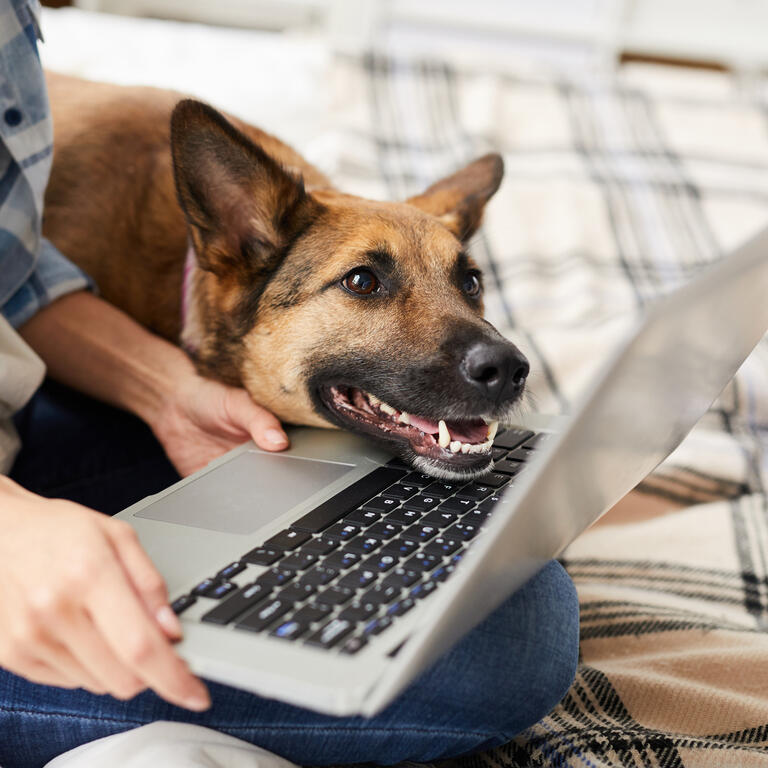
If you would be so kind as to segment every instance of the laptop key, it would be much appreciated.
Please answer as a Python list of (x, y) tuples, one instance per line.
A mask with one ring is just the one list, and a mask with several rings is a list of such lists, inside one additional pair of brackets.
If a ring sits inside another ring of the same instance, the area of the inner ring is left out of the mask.
[(355, 590), (345, 587), (332, 586), (315, 596), (313, 603), (317, 605), (333, 606), (342, 604), (348, 601), (354, 596)]
[(403, 500), (409, 498), (418, 492), (418, 486), (401, 482), (394, 485), (382, 492), (382, 495), (390, 498)]
[(399, 508), (382, 519), (382, 522), (386, 523), (390, 523), (401, 526), (408, 525), (420, 519), (423, 513), (418, 511)]
[(471, 483), (467, 485), (458, 492), (457, 496), (464, 499), (472, 499), (478, 501), (483, 499), (490, 495), (494, 491), (491, 487), (480, 482), (478, 483)]
[(293, 604), (292, 602), (277, 598), (268, 601), (263, 605), (246, 614), (240, 621), (235, 624), (236, 628), (252, 631), (261, 631), (280, 618), (292, 608)]
[(215, 584), (202, 595), (214, 599), (220, 599), (234, 592), (239, 588), (233, 582), (221, 582)]
[(370, 557), (365, 560), (365, 566), (380, 573), (388, 571), (398, 562), (398, 558), (395, 555), (379, 553)]
[(172, 610), (178, 615), (179, 615), (198, 601), (193, 595), (186, 594), (188, 595), (183, 595), (176, 599), (171, 605)]
[(402, 567), (398, 567), (386, 576), (382, 583), (383, 587), (395, 586), (397, 589), (410, 586), (420, 579), (421, 575), (419, 572)]
[(333, 609), (326, 606), (307, 605), (294, 613), (290, 618), (300, 623), (308, 625), (322, 620), (329, 616)]
[(509, 477), (505, 474), (501, 474), (493, 471), (492, 473), (485, 475), (481, 478), (481, 483), (485, 486), (489, 486), (496, 489), (501, 487), (509, 482)]
[(400, 592), (400, 587), (391, 585), (385, 586), (378, 584), (367, 591), (360, 599), (360, 603), (371, 603), (377, 605), (385, 604), (390, 602), (398, 596)]
[(402, 531), (403, 526), (389, 522), (380, 522), (370, 527), (366, 532), (367, 535), (377, 538), (387, 540), (391, 539)]
[(350, 551), (345, 548), (336, 551), (327, 556), (322, 562), (322, 566), (339, 570), (344, 570), (360, 562), (361, 558), (360, 554)]
[(325, 532), (325, 536), (333, 540), (346, 541), (357, 535), (361, 530), (359, 526), (341, 523), (337, 523), (331, 527)]
[(501, 434), (497, 435), (494, 441), (494, 447), (498, 447), (510, 449), (516, 448), (530, 438), (534, 436), (534, 432), (518, 428), (505, 429)]
[(244, 555), (241, 560), (247, 563), (251, 564), (268, 566), (273, 564), (283, 556), (284, 552), (275, 548), (259, 546)]
[(460, 540), (443, 536), (440, 536), (432, 541), (424, 547), (424, 552), (427, 554), (432, 554), (438, 556), (446, 556), (451, 554), (457, 550), (461, 545)]
[(431, 575), (431, 577), (434, 581), (441, 582), (448, 578), (448, 577), (455, 569), (455, 565), (446, 565), (448, 566), (443, 566), (435, 570)]
[(214, 578), (221, 579), (228, 579), (237, 575), (246, 569), (246, 564), (240, 561), (235, 561), (219, 571)]
[(427, 596), (436, 590), (438, 585), (435, 581), (431, 580), (418, 584), (410, 590), (409, 595), (415, 599), (421, 599)]
[(527, 440), (525, 442), (522, 447), (529, 450), (533, 450), (540, 447), (542, 443), (544, 443), (550, 440), (554, 437), (554, 433), (548, 433), (545, 432), (541, 433), (537, 433)]
[(495, 462), (499, 461), (505, 457), (508, 451), (507, 449), (503, 448), (498, 448), (494, 447), (492, 450), (492, 457)]
[(328, 583), (338, 575), (338, 570), (327, 566), (327, 559), (320, 565), (316, 566), (310, 570), (306, 571), (299, 579), (299, 584), (308, 584), (314, 586), (322, 586)]
[(214, 579), (210, 578), (206, 578), (201, 582), (194, 587), (192, 591), (192, 595), (201, 596), (205, 595), (207, 591), (215, 586), (218, 582)]
[(270, 633), (272, 636), (284, 639), (296, 639), (302, 636), (309, 628), (307, 624), (299, 622), (294, 619), (290, 619), (277, 625)]
[(383, 513), (380, 511), (363, 509), (361, 508), (350, 513), (345, 517), (343, 523), (356, 525), (362, 527), (366, 527), (371, 525), (381, 519)]
[(415, 600), (409, 597), (392, 604), (387, 610), (386, 615), (389, 616), (398, 616), (402, 615), (413, 608), (415, 605)]
[(370, 618), (378, 609), (378, 605), (371, 603), (363, 603), (355, 602), (345, 608), (339, 613), (338, 618), (356, 623)]
[(275, 549), (290, 550), (294, 549), (310, 539), (310, 535), (296, 530), (285, 529), (271, 538), (264, 542), (263, 547)]
[(498, 462), (494, 465), (494, 472), (504, 474), (510, 477), (514, 476), (521, 472), (525, 465), (519, 461), (514, 461), (505, 459), (505, 460)]
[(327, 554), (337, 548), (339, 544), (336, 540), (321, 536), (310, 540), (301, 547), (299, 552), (306, 553), (310, 553), (319, 556)]
[(226, 625), (267, 598), (272, 592), (271, 588), (258, 584), (252, 584), (242, 588), (201, 617), (202, 622)]
[(379, 618), (374, 619), (367, 624), (366, 625), (363, 630), (364, 635), (370, 636), (379, 634), (382, 632), (392, 624), (392, 618), (388, 616), (384, 616)]
[(385, 543), (379, 551), (379, 555), (391, 555), (400, 558), (406, 557), (412, 554), (417, 550), (419, 546), (418, 542), (401, 538), (397, 538)]
[(400, 500), (395, 498), (376, 497), (362, 504), (363, 509), (378, 511), (386, 513), (395, 509), (400, 505)]
[(404, 471), (390, 467), (382, 467), (375, 470), (341, 491), (293, 523), (291, 527), (295, 530), (313, 533), (319, 533), (358, 507), (370, 498), (404, 477)]
[(424, 488), (422, 492), (426, 495), (442, 498), (447, 498), (457, 491), (464, 483), (456, 483), (434, 482)]
[(458, 519), (458, 514), (438, 509), (431, 512), (422, 519), (423, 524), (435, 526), (440, 528), (449, 526)]
[(368, 554), (378, 549), (382, 542), (379, 538), (367, 536), (365, 537), (358, 537), (347, 543), (344, 549), (346, 551), (362, 555)]
[(426, 525), (413, 525), (403, 531), (403, 538), (420, 542), (428, 541), (436, 535), (440, 531), (436, 526)]
[(317, 587), (311, 584), (296, 582), (282, 589), (277, 596), (280, 598), (293, 603), (297, 603), (309, 597), (316, 592)]
[(367, 638), (360, 636), (355, 636), (353, 637), (349, 637), (342, 645), (340, 649), (341, 652), (348, 655), (352, 655), (360, 651), (367, 643)]
[(434, 477), (423, 473), (413, 472), (402, 479), (403, 484), (414, 485), (420, 488), (426, 487), (434, 481)]
[(312, 645), (327, 648), (331, 647), (351, 633), (354, 628), (354, 623), (336, 618), (318, 630), (305, 641), (308, 645)]
[(453, 512), (461, 514), (474, 508), (477, 500), (471, 499), (461, 499), (454, 497), (452, 497), (441, 503), (437, 509), (440, 511)]
[(256, 579), (256, 583), (269, 587), (281, 586), (294, 578), (295, 573), (291, 571), (282, 570), (279, 568), (271, 568), (271, 569), (263, 573)]
[(421, 494), (405, 501), (403, 505), (405, 509), (413, 510), (423, 512), (429, 511), (440, 502), (439, 498), (432, 496), (427, 496)]
[(305, 570), (317, 562), (318, 556), (310, 552), (297, 551), (290, 554), (278, 563), (278, 567), (285, 570), (296, 571)]
[(442, 563), (442, 558), (436, 555), (420, 553), (411, 558), (405, 563), (404, 567), (409, 570), (426, 572), (431, 570)]
[(444, 533), (445, 537), (450, 537), (459, 538), (465, 540), (470, 540), (476, 536), (479, 531), (479, 527), (469, 522), (462, 521), (448, 528)]
[(350, 570), (341, 578), (337, 582), (337, 586), (344, 588), (360, 589), (366, 587), (374, 581), (375, 581), (378, 575), (376, 571), (367, 568), (361, 567)]

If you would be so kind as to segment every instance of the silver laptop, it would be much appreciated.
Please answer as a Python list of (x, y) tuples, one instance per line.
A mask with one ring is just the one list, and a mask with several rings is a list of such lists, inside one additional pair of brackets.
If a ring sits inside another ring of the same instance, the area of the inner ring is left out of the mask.
[(768, 328), (768, 229), (692, 281), (654, 304), (620, 345), (571, 415), (557, 423), (533, 418), (498, 434), (494, 443), (494, 472), (466, 485), (442, 482), (414, 471), (351, 433), (306, 428), (291, 430), (292, 449), (282, 454), (268, 454), (247, 443), (194, 475), (120, 513), (134, 528), (167, 582), (186, 633), (178, 651), (200, 675), (260, 694), (334, 715), (375, 714), (450, 647), (655, 468), (676, 447), (713, 402)]

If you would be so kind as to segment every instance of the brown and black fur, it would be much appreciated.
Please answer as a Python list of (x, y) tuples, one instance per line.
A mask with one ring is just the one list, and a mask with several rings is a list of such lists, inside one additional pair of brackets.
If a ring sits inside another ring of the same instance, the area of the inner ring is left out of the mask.
[[(254, 398), (286, 422), (321, 426), (338, 425), (317, 397), (323, 383), (347, 379), (408, 411), (434, 418), (507, 414), (510, 403), (482, 402), (456, 378), (457, 350), (479, 338), (507, 344), (482, 317), (482, 298), (467, 295), (462, 287), (466, 274), (478, 269), (463, 247), (480, 223), (484, 206), (501, 182), (503, 167), (499, 155), (485, 156), (406, 202), (374, 202), (342, 193), (291, 148), (257, 128), (174, 93), (150, 88), (119, 87), (48, 75), (55, 131), (53, 168), (45, 200), (44, 234), (93, 277), (104, 297), (159, 334), (194, 350), (195, 363), (203, 374), (246, 387)], [(339, 287), (344, 275), (361, 264), (375, 269), (387, 291), (377, 298), (352, 296)], [(197, 253), (190, 323), (182, 330), (180, 313), (183, 266), (189, 240)]]

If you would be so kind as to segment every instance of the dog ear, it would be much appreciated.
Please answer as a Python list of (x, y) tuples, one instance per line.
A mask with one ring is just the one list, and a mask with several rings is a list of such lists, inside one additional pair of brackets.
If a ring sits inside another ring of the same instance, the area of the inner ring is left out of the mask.
[(233, 273), (250, 282), (268, 273), (276, 267), (292, 241), (306, 229), (321, 207), (305, 190), (302, 178), (290, 173), (210, 106), (193, 100), (183, 100), (175, 107), (171, 119), (171, 145), (177, 194), (188, 223), (200, 266), (220, 276)]
[(462, 241), (468, 240), (479, 227), (485, 205), (499, 187), (503, 176), (504, 169), (502, 157), (497, 154), (488, 154), (478, 159), (451, 175), (431, 185), (425, 192), (406, 201), (422, 210), (439, 218), (446, 227)]

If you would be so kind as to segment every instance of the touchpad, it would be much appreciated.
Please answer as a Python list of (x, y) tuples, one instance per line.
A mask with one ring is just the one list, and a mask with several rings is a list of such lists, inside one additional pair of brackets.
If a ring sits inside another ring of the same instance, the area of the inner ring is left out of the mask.
[(355, 465), (301, 458), (283, 454), (270, 454), (251, 451), (240, 455), (135, 513), (136, 517), (235, 534), (249, 534), (275, 518), (321, 491), (353, 469)]

